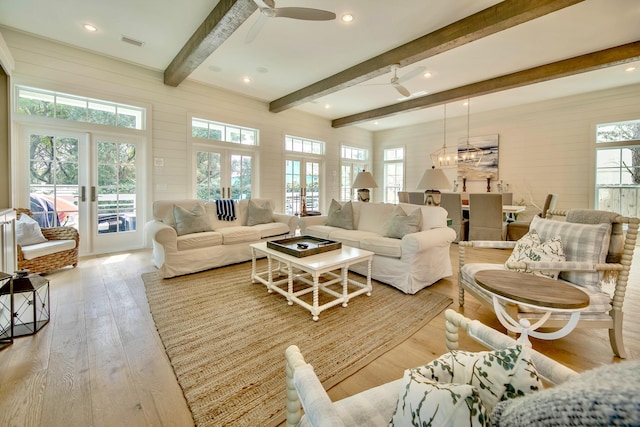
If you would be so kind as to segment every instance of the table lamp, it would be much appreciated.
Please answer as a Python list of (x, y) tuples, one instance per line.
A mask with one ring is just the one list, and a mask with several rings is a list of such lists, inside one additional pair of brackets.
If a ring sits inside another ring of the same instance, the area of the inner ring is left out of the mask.
[(370, 202), (370, 193), (369, 188), (377, 188), (378, 186), (370, 172), (363, 171), (358, 173), (354, 182), (353, 183), (353, 188), (360, 188), (357, 190), (358, 194), (358, 200), (362, 202)]
[(426, 204), (429, 205), (440, 206), (440, 193), (439, 189), (444, 188), (450, 188), (451, 185), (447, 177), (441, 169), (436, 169), (434, 165), (432, 168), (425, 171), (417, 186), (417, 189), (426, 189), (425, 193), (426, 195)]

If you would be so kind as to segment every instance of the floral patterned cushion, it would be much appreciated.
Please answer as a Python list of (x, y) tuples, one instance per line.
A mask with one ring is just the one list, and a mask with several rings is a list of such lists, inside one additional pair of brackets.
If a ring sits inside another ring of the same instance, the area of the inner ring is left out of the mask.
[(530, 357), (529, 348), (520, 345), (516, 345), (505, 349), (475, 353), (455, 350), (445, 354), (439, 358), (422, 367), (416, 368), (417, 372), (440, 383), (449, 383), (468, 384), (473, 386), (477, 389), (485, 408), (490, 413), (498, 402), (512, 398), (519, 397), (544, 388)]
[(475, 426), (490, 426), (486, 410), (475, 387), (468, 384), (440, 383), (421, 374), (415, 368), (405, 371), (396, 409), (390, 422), (389, 426), (450, 426), (454, 427), (466, 425)]
[[(516, 242), (516, 245), (512, 253), (506, 262), (505, 267), (509, 270), (508, 263), (515, 262), (557, 262), (566, 260), (561, 238), (557, 236), (543, 243), (537, 231), (532, 230)], [(527, 269), (513, 269), (523, 273), (531, 273), (536, 275), (549, 277), (553, 279), (557, 279), (559, 272), (547, 270), (541, 271), (531, 271)]]

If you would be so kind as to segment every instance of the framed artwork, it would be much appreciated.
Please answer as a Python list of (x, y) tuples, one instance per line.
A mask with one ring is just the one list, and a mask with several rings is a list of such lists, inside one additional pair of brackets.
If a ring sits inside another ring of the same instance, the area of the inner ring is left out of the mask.
[[(499, 134), (493, 135), (469, 137), (470, 144), (480, 149), (483, 153), (481, 161), (477, 166), (473, 165), (458, 163), (458, 176), (467, 180), (486, 180), (488, 177), (495, 181), (498, 177)], [(459, 158), (466, 148), (466, 138), (460, 138), (458, 141), (458, 150)]]

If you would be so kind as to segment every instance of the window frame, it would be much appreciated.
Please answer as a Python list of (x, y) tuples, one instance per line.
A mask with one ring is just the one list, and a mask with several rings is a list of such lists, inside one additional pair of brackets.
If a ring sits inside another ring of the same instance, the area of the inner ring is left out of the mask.
[[(399, 203), (398, 196), (398, 191), (404, 191), (406, 176), (406, 147), (402, 146), (400, 147), (391, 147), (383, 149), (383, 201), (386, 203), (391, 203), (395, 204)], [(402, 170), (399, 179), (397, 174), (393, 174), (395, 178), (393, 180), (396, 184), (399, 180), (399, 185), (397, 184), (391, 187), (390, 178), (388, 168), (393, 165), (394, 166), (401, 165)], [(397, 154), (390, 158), (386, 154), (393, 151)], [(401, 150), (402, 157), (400, 159), (397, 155), (399, 150)], [(393, 191), (389, 191), (393, 188)]]

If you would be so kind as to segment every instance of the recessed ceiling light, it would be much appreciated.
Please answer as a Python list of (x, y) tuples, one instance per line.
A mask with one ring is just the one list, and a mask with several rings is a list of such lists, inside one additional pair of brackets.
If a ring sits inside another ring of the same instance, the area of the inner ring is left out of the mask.
[(329, 104), (325, 104), (324, 108), (326, 109), (330, 109), (331, 107), (331, 105)]
[(463, 104), (465, 106), (467, 106), (469, 104), (466, 100)]
[(432, 76), (431, 72), (428, 71), (424, 73), (423, 76), (424, 78), (428, 78), (432, 77)]
[(347, 13), (347, 14), (342, 15), (341, 20), (345, 23), (349, 23), (353, 21), (354, 19), (353, 15)]
[(634, 71), (637, 68), (633, 66), (629, 66), (631, 67), (626, 68), (625, 71), (630, 72)]
[(243, 82), (246, 83), (251, 83), (251, 78), (248, 76), (244, 76), (243, 78)]
[(98, 28), (93, 25), (88, 23), (83, 25), (84, 29), (90, 32), (96, 32)]

